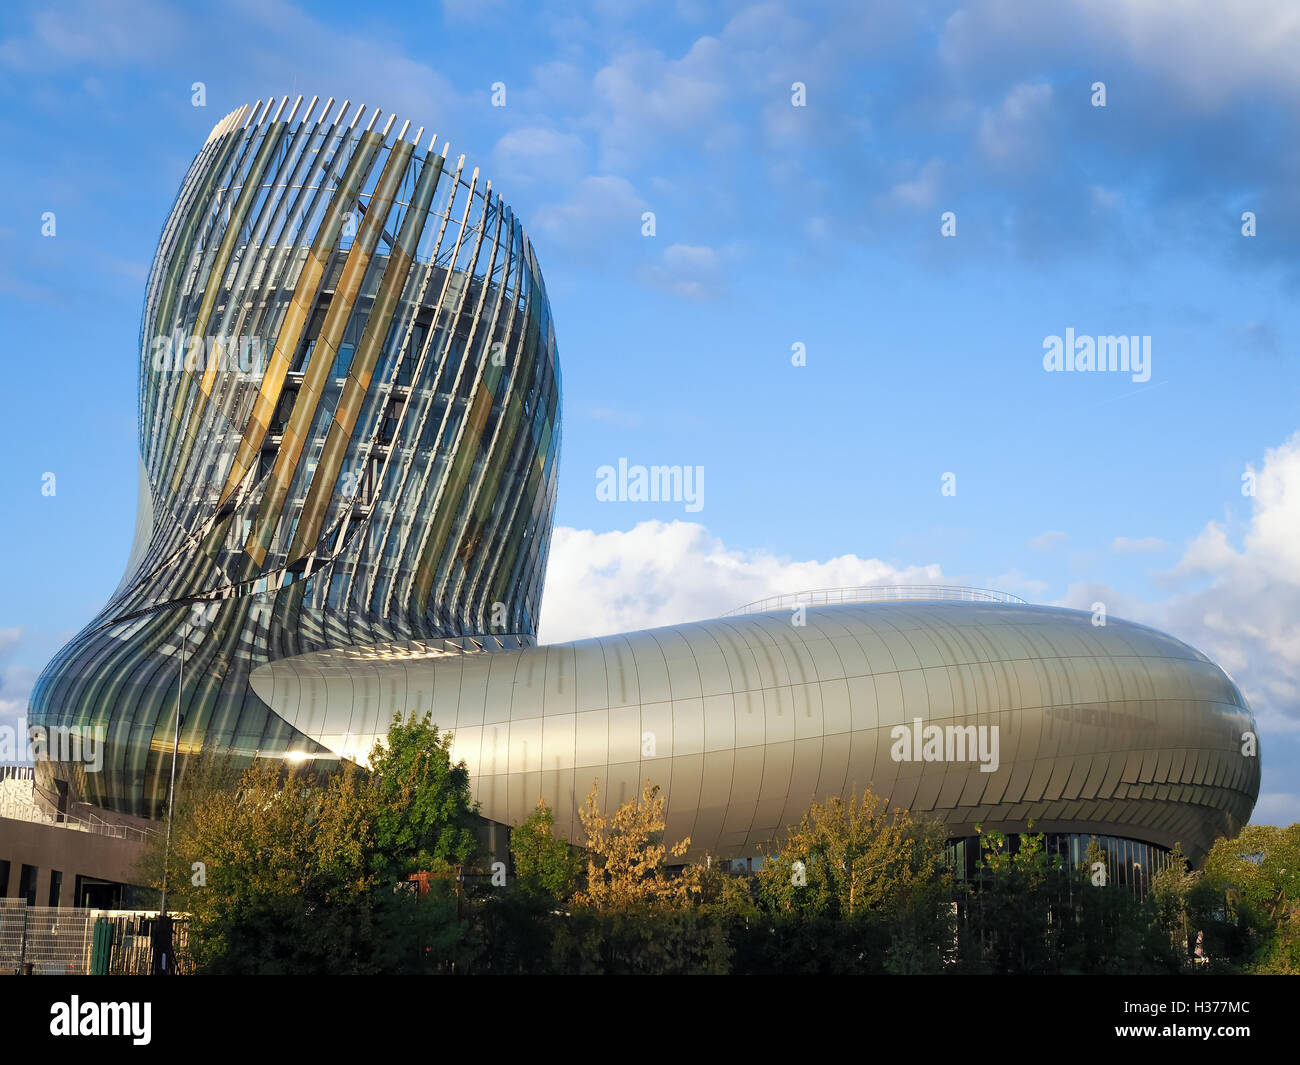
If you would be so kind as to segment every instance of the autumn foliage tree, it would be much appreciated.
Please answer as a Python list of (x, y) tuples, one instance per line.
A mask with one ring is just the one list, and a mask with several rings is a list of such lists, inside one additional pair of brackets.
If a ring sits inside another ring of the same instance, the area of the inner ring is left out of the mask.
[(690, 840), (663, 841), (665, 800), (657, 786), (647, 781), (639, 797), (634, 796), (608, 815), (600, 809), (597, 781), (579, 811), (587, 852), (586, 884), (573, 896), (571, 912), (557, 929), (552, 963), (559, 972), (639, 974), (718, 973), (727, 971), (730, 951), (722, 920), (715, 909), (703, 904), (708, 870), (690, 864), (670, 869), (671, 860), (685, 857)]
[(850, 917), (863, 912), (880, 912), (907, 905), (920, 896), (935, 898), (934, 887), (947, 881), (944, 868), (945, 836), (937, 824), (912, 818), (908, 811), (893, 808), (869, 790), (845, 800), (838, 796), (812, 805), (757, 874), (761, 891), (773, 908), (834, 917)]
[(827, 973), (930, 972), (939, 970), (952, 941), (944, 832), (935, 822), (915, 819), (905, 810), (894, 808), (868, 789), (861, 796), (835, 797), (812, 805), (763, 864), (757, 875), (757, 902), (768, 919), (764, 922), (749, 921), (736, 957), (741, 971)]
[(617, 910), (647, 903), (683, 905), (697, 893), (697, 885), (692, 875), (669, 877), (667, 870), (668, 858), (681, 858), (691, 846), (689, 836), (670, 845), (663, 842), (665, 800), (659, 786), (647, 781), (638, 801), (635, 797), (622, 805), (611, 816), (602, 812), (598, 799), (599, 782), (596, 781), (579, 811), (587, 853), (586, 885), (575, 897), (575, 904), (596, 909)]

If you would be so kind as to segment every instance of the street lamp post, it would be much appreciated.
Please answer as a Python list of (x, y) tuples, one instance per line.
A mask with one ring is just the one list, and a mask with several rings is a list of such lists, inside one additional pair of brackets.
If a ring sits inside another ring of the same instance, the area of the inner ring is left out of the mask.
[(164, 849), (164, 866), (160, 902), (160, 914), (155, 936), (154, 961), (154, 974), (169, 974), (168, 962), (172, 949), (170, 920), (167, 909), (167, 891), (170, 856), (170, 842), (173, 818), (176, 769), (178, 757), (185, 656), (191, 628), (190, 617), (187, 611), (181, 642), (178, 669), (178, 686), (174, 724), (173, 746), (168, 798), (168, 809)]

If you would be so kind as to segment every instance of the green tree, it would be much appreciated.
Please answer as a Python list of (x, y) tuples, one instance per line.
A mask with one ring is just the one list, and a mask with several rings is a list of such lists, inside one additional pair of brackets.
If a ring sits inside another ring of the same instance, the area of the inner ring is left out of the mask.
[(1287, 827), (1247, 825), (1237, 837), (1217, 839), (1203, 863), (1203, 877), (1189, 899), (1189, 923), (1204, 933), (1206, 954), (1212, 959), (1208, 969), (1229, 968), (1271, 973), (1292, 973), (1300, 970), (1300, 822)]
[[(261, 762), (244, 772), (235, 786), (195, 787), (184, 804), (178, 802), (172, 830), (173, 882), (177, 871), (201, 867), (177, 898), (190, 917), (190, 948), (197, 970), (215, 973), (358, 973), (446, 971), (461, 937), (452, 859), (472, 857), (472, 830), (466, 835), (469, 803), (467, 775), (446, 758), (448, 740), (427, 724), (395, 721), (386, 745), (372, 756), (369, 773), (349, 763), (323, 777), (312, 769)], [(432, 871), (429, 893), (421, 899), (404, 881), (416, 868)]]
[(395, 715), (384, 743), (376, 743), (368, 761), (379, 801), (377, 847), (381, 855), (390, 856), (396, 864), (386, 872), (398, 878), (441, 862), (453, 865), (467, 863), (478, 849), (475, 829), (477, 804), (473, 802), (468, 768), (463, 761), (453, 764), (450, 757), (451, 733), (440, 733), (427, 714), (420, 719)]
[(1189, 920), (1189, 904), (1193, 890), (1200, 880), (1201, 872), (1191, 870), (1180, 843), (1176, 843), (1165, 864), (1151, 876), (1151, 895), (1157, 909), (1159, 921), (1179, 957), (1185, 962), (1190, 958), (1193, 944)]
[(976, 826), (980, 836), (980, 857), (975, 880), (968, 885), (964, 907), (967, 918), (962, 939), (962, 965), (968, 971), (1002, 973), (1042, 973), (1054, 971), (1055, 965), (1053, 936), (1059, 936), (1060, 925), (1052, 922), (1053, 903), (1061, 898), (1061, 883), (1056, 875), (1062, 866), (1058, 857), (1047, 853), (1044, 834), (1027, 831), (1013, 841), (1001, 832)]
[(733, 969), (746, 972), (863, 973), (940, 971), (953, 942), (949, 871), (945, 868), (946, 842), (942, 826), (930, 820), (917, 820), (867, 790), (862, 795), (813, 804), (756, 875), (757, 901), (764, 920), (747, 922), (743, 933), (735, 922), (731, 925), (736, 952)]
[(566, 841), (554, 835), (554, 815), (542, 798), (537, 805), (528, 818), (510, 832), (510, 848), (518, 887), (524, 891), (545, 896), (556, 901), (567, 899), (573, 892), (581, 875), (582, 855)]
[(949, 878), (944, 866), (945, 838), (942, 826), (930, 820), (914, 820), (906, 810), (894, 809), (868, 789), (859, 797), (851, 796), (847, 802), (838, 797), (812, 805), (795, 828), (790, 829), (779, 850), (765, 861), (757, 877), (762, 897), (772, 909), (850, 918), (858, 912), (898, 910), (917, 900), (928, 906), (946, 892)]
[[(136, 867), (136, 882), (160, 892), (164, 883), (163, 871), (165, 851), (167, 860), (167, 907), (169, 911), (182, 913), (191, 911), (193, 892), (203, 890), (206, 868), (179, 851), (174, 840), (168, 848), (165, 822), (148, 835)], [(204, 752), (185, 763), (185, 769), (176, 782), (173, 818), (173, 833), (192, 823), (198, 807), (215, 796), (234, 792), (245, 770), (232, 757)]]

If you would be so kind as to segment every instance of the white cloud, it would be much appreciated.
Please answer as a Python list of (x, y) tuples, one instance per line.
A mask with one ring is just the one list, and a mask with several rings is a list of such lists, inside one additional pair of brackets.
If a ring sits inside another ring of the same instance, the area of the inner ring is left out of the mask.
[(1026, 542), (1032, 551), (1039, 552), (1048, 552), (1065, 543), (1068, 539), (1068, 534), (1059, 530), (1050, 530), (1031, 538)]
[(19, 665), (3, 665), (22, 640), (22, 629), (15, 627), (0, 628), (0, 725), (15, 727), (18, 718), (25, 715), (31, 691), (38, 674), (33, 668)]
[(708, 130), (720, 122), (719, 107), (727, 92), (724, 57), (718, 40), (707, 36), (699, 38), (681, 59), (671, 60), (655, 50), (637, 49), (619, 53), (593, 77), (593, 88), (598, 102), (596, 118), (603, 150), (602, 164), (617, 167), (662, 152), (664, 138)]
[(942, 160), (935, 157), (923, 165), (913, 178), (895, 184), (890, 190), (889, 199), (892, 203), (908, 207), (925, 208), (932, 206), (936, 200), (943, 168)]
[(711, 247), (680, 244), (673, 244), (664, 251), (662, 262), (645, 268), (642, 277), (650, 283), (688, 299), (705, 300), (715, 297), (723, 289), (723, 277), (718, 254)]
[(1095, 601), (1105, 603), (1108, 614), (1155, 626), (1203, 651), (1233, 677), (1249, 700), (1267, 744), (1267, 733), (1300, 733), (1300, 536), (1300, 432), (1267, 453), (1257, 475), (1251, 514), (1240, 535), (1241, 549), (1234, 547), (1227, 528), (1212, 520), (1191, 540), (1176, 565), (1153, 576), (1171, 591), (1168, 598), (1151, 603), (1101, 584), (1073, 584), (1058, 604), (1088, 610)]
[[(946, 20), (939, 50), (946, 64), (967, 74), (977, 68), (1002, 73), (1018, 62), (1040, 69), (1066, 58), (1077, 61), (1081, 55), (1101, 55), (1111, 60), (1099, 66), (1114, 68), (1118, 59), (1132, 61), (1164, 83), (1181, 105), (1212, 111), (1223, 109), (1242, 91), (1266, 89), (1293, 108), (1300, 83), (1300, 65), (1294, 61), (1300, 50), (1300, 9), (1290, 0), (1235, 0), (1231, 5), (1215, 0), (1184, 0), (1173, 4), (1160, 0), (1113, 0), (1107, 3), (1072, 0), (1046, 5), (1034, 0), (974, 0)], [(1090, 77), (1079, 91), (1087, 92)], [(1100, 81), (1106, 70), (1097, 69)]]
[(1220, 106), (1240, 89), (1266, 85), (1293, 90), (1300, 88), (1300, 68), (1294, 60), (1300, 49), (1300, 11), (1291, 0), (1236, 0), (1228, 6), (1215, 0), (1184, 0), (1174, 5), (1155, 0), (1123, 0), (1119, 3), (1097, 4), (1074, 0), (1087, 26), (1113, 44), (1127, 49), (1132, 57), (1176, 86), (1181, 94), (1210, 107)]
[(578, 65), (559, 59), (545, 62), (531, 69), (531, 86), (525, 90), (524, 99), (532, 111), (541, 114), (553, 114), (569, 110), (580, 112), (585, 111), (591, 104), (591, 93), (588, 80)]
[(1043, 131), (1052, 108), (1053, 94), (1051, 85), (1023, 83), (1015, 86), (1008, 92), (999, 107), (984, 110), (979, 125), (977, 139), (980, 149), (990, 162), (1004, 169), (1020, 171), (1038, 162), (1044, 140)]
[(885, 562), (847, 554), (825, 561), (793, 560), (762, 550), (732, 550), (699, 523), (646, 521), (629, 530), (601, 533), (558, 526), (553, 533), (542, 610), (541, 642), (552, 643), (712, 618), (749, 602), (769, 596), (814, 589), (872, 584), (945, 583), (938, 565), (897, 568)]
[(612, 176), (588, 176), (578, 183), (570, 197), (562, 202), (543, 206), (537, 211), (531, 228), (535, 235), (545, 233), (553, 244), (598, 253), (620, 234), (628, 240), (639, 238), (641, 231), (641, 215), (647, 206), (631, 184), (624, 178)]
[(1155, 537), (1133, 538), (1118, 536), (1112, 542), (1112, 550), (1117, 553), (1149, 553), (1163, 551), (1169, 546), (1165, 541)]
[(1180, 562), (1163, 576), (1174, 588), (1195, 583), (1197, 589), (1173, 596), (1164, 606), (1168, 631), (1198, 646), (1222, 665), (1243, 687), (1263, 730), (1300, 731), (1300, 536), (1300, 436), (1298, 432), (1283, 444), (1266, 452), (1262, 466), (1256, 473), (1256, 492), (1239, 550), (1232, 546), (1226, 530), (1213, 521), (1192, 541)]
[(50, 7), (33, 13), (28, 31), (24, 36), (6, 38), (0, 45), (0, 64), (22, 70), (45, 69), (66, 65), (91, 63), (100, 66), (126, 65), (176, 51), (186, 35), (182, 18), (172, 5), (151, 0), (127, 0), (111, 5), (81, 0), (58, 8)]
[(26, 713), (31, 692), (38, 675), (38, 671), (27, 666), (12, 665), (0, 670), (0, 725), (12, 722)]
[[(215, 81), (208, 80), (208, 105), (215, 121), (226, 109), (265, 98), (268, 87), (278, 94), (337, 97), (336, 108), (343, 98), (413, 120), (413, 128), (437, 120), (446, 134), (465, 124), (456, 120), (466, 103), (450, 82), (430, 63), (404, 55), (402, 43), (380, 34), (365, 34), (363, 23), (353, 21), (344, 30), (284, 0), (228, 0), (216, 18), (156, 0), (128, 0), (115, 4), (80, 0), (72, 5), (35, 12), (26, 31), (0, 41), (0, 67), (46, 71), (72, 66), (116, 67), (142, 63), (178, 73), (172, 106), (188, 111), (192, 80), (221, 78), (219, 98)], [(239, 56), (239, 63), (219, 63), (221, 56)], [(272, 42), (264, 46), (250, 46), (249, 41)], [(417, 54), (425, 53), (412, 41)]]
[(566, 183), (577, 180), (583, 170), (587, 154), (586, 146), (580, 138), (545, 127), (525, 127), (508, 132), (498, 141), (493, 153), (494, 165), (498, 167), (502, 179), (516, 184), (531, 180), (541, 180)]

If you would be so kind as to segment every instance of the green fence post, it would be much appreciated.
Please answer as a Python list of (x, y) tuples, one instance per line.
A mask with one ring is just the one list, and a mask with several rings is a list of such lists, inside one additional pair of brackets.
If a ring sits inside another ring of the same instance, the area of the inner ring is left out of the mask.
[(92, 953), (90, 971), (90, 975), (105, 975), (109, 974), (111, 952), (113, 940), (113, 923), (105, 917), (99, 917), (94, 922)]

